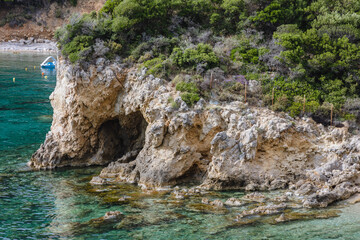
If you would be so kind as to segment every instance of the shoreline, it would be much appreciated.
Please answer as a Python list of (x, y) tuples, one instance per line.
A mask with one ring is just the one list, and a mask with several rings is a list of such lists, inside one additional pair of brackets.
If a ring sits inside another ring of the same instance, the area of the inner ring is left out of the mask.
[(18, 53), (22, 52), (35, 53), (57, 53), (58, 50), (55, 42), (48, 40), (35, 40), (31, 38), (29, 40), (25, 40), (23, 39), (18, 41), (14, 40), (5, 42), (0, 42), (0, 52), (9, 53), (9, 52)]

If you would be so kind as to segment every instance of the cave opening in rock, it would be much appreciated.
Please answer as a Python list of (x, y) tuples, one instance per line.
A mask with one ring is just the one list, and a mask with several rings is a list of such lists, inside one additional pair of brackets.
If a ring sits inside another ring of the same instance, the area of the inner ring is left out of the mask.
[(98, 147), (96, 157), (101, 162), (105, 164), (117, 160), (127, 153), (132, 153), (130, 154), (134, 159), (143, 147), (145, 142), (145, 135), (147, 123), (140, 111), (127, 115), (122, 115), (114, 119), (109, 120), (103, 123), (100, 127), (98, 133)]

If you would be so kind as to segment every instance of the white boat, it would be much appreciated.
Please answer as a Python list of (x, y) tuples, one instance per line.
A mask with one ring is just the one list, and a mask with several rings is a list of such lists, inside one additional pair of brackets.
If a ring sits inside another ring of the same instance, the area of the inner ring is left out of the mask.
[[(44, 60), (43, 63), (40, 64), (41, 68), (43, 68), (54, 69), (56, 66), (56, 59), (54, 57), (50, 56)], [(52, 62), (50, 61), (48, 60), (52, 60)]]

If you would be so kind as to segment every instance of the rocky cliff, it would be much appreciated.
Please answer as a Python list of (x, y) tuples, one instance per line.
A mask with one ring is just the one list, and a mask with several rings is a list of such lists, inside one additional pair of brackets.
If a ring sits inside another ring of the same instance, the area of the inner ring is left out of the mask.
[[(95, 11), (99, 11), (107, 0), (77, 0), (77, 5), (73, 7), (70, 3), (62, 4), (59, 3), (65, 1), (55, 1), (46, 7), (40, 8), (36, 8), (30, 3), (17, 6), (11, 6), (7, 7), (2, 5), (4, 1), (1, 1), (0, 10), (0, 24), (0, 41), (22, 40), (31, 38), (42, 39), (53, 39), (56, 30), (63, 25), (68, 23), (72, 15), (88, 13)], [(15, 24), (15, 26), (11, 27), (11, 22), (17, 23), (16, 18), (24, 19), (24, 15), (26, 21), (20, 24)]]
[[(360, 136), (349, 134), (347, 128), (324, 127), (307, 118), (294, 119), (284, 113), (276, 113), (267, 109), (252, 107), (240, 102), (223, 103), (214, 105), (201, 99), (194, 107), (190, 108), (181, 99), (171, 83), (146, 75), (146, 71), (133, 68), (127, 69), (120, 64), (110, 63), (101, 58), (85, 71), (79, 67), (73, 67), (63, 60), (59, 60), (57, 84), (55, 90), (50, 97), (54, 113), (52, 127), (40, 149), (34, 154), (29, 164), (33, 169), (50, 169), (58, 167), (100, 165), (108, 164), (99, 175), (92, 180), (92, 184), (103, 184), (121, 181), (136, 183), (146, 188), (172, 186), (183, 183), (199, 185), (204, 188), (217, 190), (226, 189), (267, 190), (288, 188), (303, 199), (304, 207), (324, 207), (334, 201), (347, 198), (360, 191)], [(168, 101), (172, 97), (179, 107), (174, 109)]]

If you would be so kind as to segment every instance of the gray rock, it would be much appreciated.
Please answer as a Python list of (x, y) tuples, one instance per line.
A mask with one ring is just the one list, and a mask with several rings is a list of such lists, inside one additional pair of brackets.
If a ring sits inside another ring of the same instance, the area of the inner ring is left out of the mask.
[(244, 202), (240, 199), (232, 198), (230, 198), (226, 200), (225, 205), (230, 206), (236, 206), (236, 207), (245, 205), (246, 203)]

